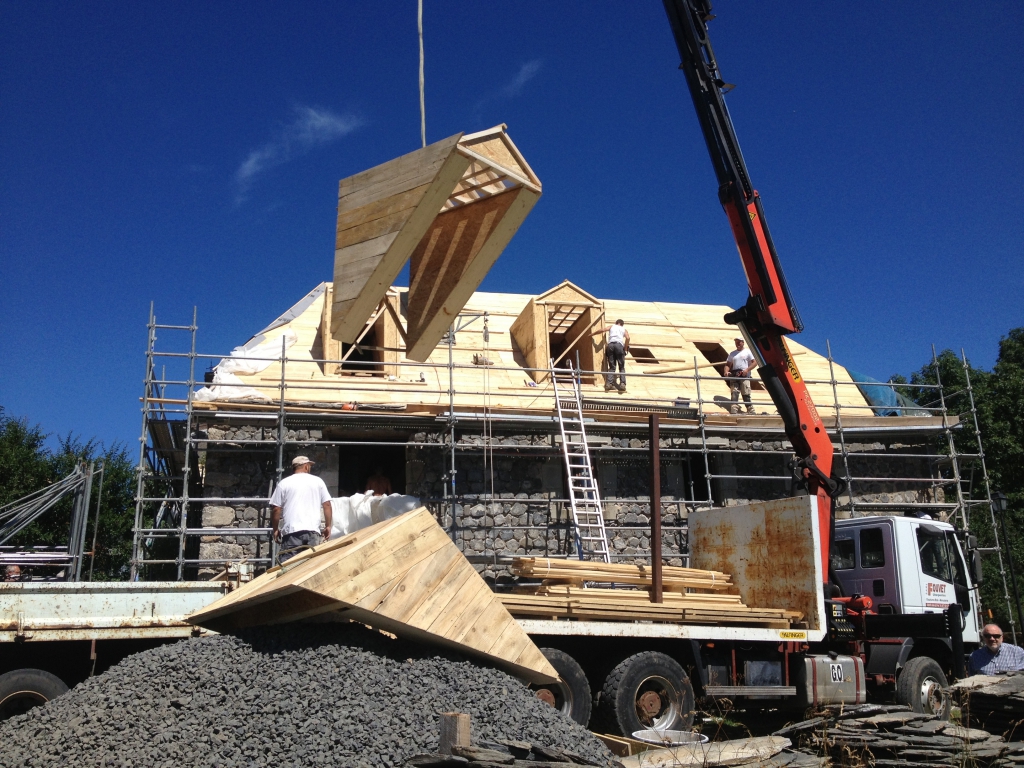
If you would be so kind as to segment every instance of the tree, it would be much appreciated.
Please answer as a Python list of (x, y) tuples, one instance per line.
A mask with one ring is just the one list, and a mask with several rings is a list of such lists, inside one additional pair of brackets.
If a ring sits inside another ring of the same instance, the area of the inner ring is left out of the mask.
[[(904, 393), (923, 406), (940, 407), (938, 390), (931, 387), (941, 380), (947, 413), (960, 416), (960, 426), (955, 436), (957, 451), (962, 454), (980, 454), (978, 434), (992, 488), (1002, 490), (1010, 500), (1006, 516), (1007, 540), (1001, 542), (1004, 562), (1008, 568), (1012, 560), (1020, 585), (1024, 588), (1024, 328), (1015, 328), (1001, 339), (997, 362), (991, 372), (976, 368), (950, 350), (944, 350), (934, 361), (911, 375), (909, 382), (901, 376), (892, 376), (889, 381), (907, 385)], [(982, 602), (1001, 623), (1008, 619), (1002, 579), (996, 558), (988, 556), (984, 564), (985, 577), (981, 592)], [(981, 485), (981, 456), (962, 461), (962, 474), (972, 498), (984, 498), (984, 489)], [(990, 515), (987, 510), (982, 514), (975, 513), (970, 522), (971, 530), (982, 546), (992, 545), (994, 539)], [(976, 431), (970, 407), (972, 392), (979, 426)], [(949, 453), (944, 437), (937, 447), (941, 453)], [(1018, 630), (1022, 628), (1021, 617), (1015, 617)], [(948, 498), (955, 494), (955, 489), (947, 488)]]
[[(104, 471), (101, 493), (99, 476), (94, 480), (90, 505), (90, 518), (86, 533), (86, 551), (90, 550), (94, 533), (96, 506), (99, 501), (100, 515), (96, 532), (97, 544), (93, 562), (86, 556), (83, 572), (87, 573), (92, 563), (94, 580), (126, 579), (130, 562), (134, 513), (135, 468), (120, 442), (107, 449), (93, 440), (83, 441), (72, 434), (59, 438), (56, 451), (46, 447), (48, 436), (38, 425), (30, 426), (27, 420), (9, 417), (0, 405), (0, 504), (7, 504), (69, 475), (79, 462), (96, 462), (97, 470), (102, 464)], [(17, 546), (60, 546), (68, 543), (72, 504), (71, 498), (66, 498), (52, 510), (24, 529), (8, 543)]]

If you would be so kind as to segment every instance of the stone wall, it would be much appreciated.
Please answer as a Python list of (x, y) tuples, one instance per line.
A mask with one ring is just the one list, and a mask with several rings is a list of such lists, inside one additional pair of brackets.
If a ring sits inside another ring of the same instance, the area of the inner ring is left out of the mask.
[[(276, 476), (277, 456), (277, 430), (269, 427), (200, 422), (194, 434), (200, 454), (204, 498), (255, 498), (268, 496)], [(245, 558), (269, 557), (268, 541), (251, 535), (230, 535), (230, 528), (267, 528), (270, 524), (270, 508), (254, 502), (212, 502), (203, 504), (200, 512), (202, 528), (224, 528), (225, 533), (201, 536), (198, 556), (200, 560), (214, 561), (199, 568), (198, 579), (208, 578), (223, 569), (220, 563)], [(285, 436), (284, 462), (287, 467), (293, 457), (302, 454), (314, 459), (313, 473), (322, 476), (332, 493), (337, 493), (337, 447), (321, 446), (313, 442), (321, 438), (321, 430), (288, 430)]]
[[(574, 551), (569, 506), (565, 499), (563, 460), (557, 437), (549, 434), (494, 435), (495, 454), (485, 453), (486, 439), (482, 434), (459, 434), (456, 458), (454, 521), (448, 516), (452, 506), (442, 500), (452, 492), (447, 466), (450, 454), (441, 432), (422, 432), (411, 435), (405, 450), (406, 492), (424, 500), (465, 553), (488, 578), (504, 578), (508, 570), (496, 562), (505, 556), (570, 554)], [(650, 554), (650, 524), (648, 440), (638, 437), (596, 436), (592, 455), (602, 493), (610, 547), (617, 561), (644, 561)], [(221, 425), (212, 421), (199, 426), (205, 498), (267, 496), (276, 470), (276, 431), (273, 427)], [(715, 477), (711, 483), (714, 506), (729, 506), (797, 494), (788, 466), (792, 447), (784, 440), (760, 441), (712, 437), (706, 442), (711, 475), (774, 476), (774, 480)], [(673, 565), (685, 565), (687, 509), (709, 507), (702, 440), (691, 435), (662, 438), (662, 473), (662, 549)], [(924, 445), (847, 444), (851, 475), (873, 479), (853, 482), (854, 502), (935, 501), (940, 493), (929, 483), (909, 483), (888, 478), (930, 478), (932, 459), (900, 454), (928, 454)], [(202, 537), (200, 558), (219, 561), (266, 555), (266, 546), (248, 535), (231, 535), (226, 529), (269, 526), (269, 511), (255, 504), (210, 502), (202, 508), (203, 527), (225, 528), (224, 535)], [(321, 430), (296, 430), (286, 434), (285, 464), (301, 452), (317, 461), (313, 472), (322, 475), (333, 493), (337, 493), (339, 452), (336, 446), (318, 445)], [(845, 469), (837, 450), (837, 468)]]

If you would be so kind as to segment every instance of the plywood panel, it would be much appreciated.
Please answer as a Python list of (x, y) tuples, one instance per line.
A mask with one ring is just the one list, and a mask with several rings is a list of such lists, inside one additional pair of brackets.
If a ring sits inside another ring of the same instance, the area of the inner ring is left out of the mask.
[[(443, 258), (429, 261), (424, 257), (419, 264), (423, 274), (413, 266), (411, 281), (419, 280), (419, 291), (414, 293), (410, 284), (408, 358), (419, 361), (426, 360), (456, 316), (482, 281), (540, 196), (527, 188), (518, 188), (447, 212), (442, 216), (454, 218), (443, 226), (452, 235), (452, 241)], [(453, 242), (461, 227), (462, 232), (458, 245)]]
[[(330, 611), (342, 611), (364, 623), (416, 640), (455, 648), (533, 682), (551, 682), (557, 674), (426, 509), (422, 508), (319, 546), (270, 571), (190, 617), (193, 623), (219, 631), (260, 624), (291, 621)], [(502, 638), (502, 647), (495, 647), (496, 634)]]

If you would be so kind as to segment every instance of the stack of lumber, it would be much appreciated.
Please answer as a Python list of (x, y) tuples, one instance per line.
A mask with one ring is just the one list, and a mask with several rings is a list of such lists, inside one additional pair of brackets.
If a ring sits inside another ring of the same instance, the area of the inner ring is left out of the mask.
[[(511, 570), (516, 575), (544, 580), (541, 585), (517, 587), (514, 592), (499, 595), (503, 604), (514, 617), (567, 618), (614, 621), (652, 621), (709, 624), (741, 624), (770, 628), (785, 629), (804, 617), (801, 612), (774, 608), (755, 608), (744, 605), (730, 581), (730, 575), (723, 572), (667, 566), (663, 568), (663, 602), (651, 602), (652, 576), (650, 566), (541, 558), (516, 558)], [(623, 585), (624, 588), (586, 587), (587, 582), (605, 585)]]

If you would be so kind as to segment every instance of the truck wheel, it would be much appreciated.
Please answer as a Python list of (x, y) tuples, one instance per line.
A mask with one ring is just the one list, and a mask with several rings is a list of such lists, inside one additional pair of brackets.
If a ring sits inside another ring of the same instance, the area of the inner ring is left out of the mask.
[(588, 725), (591, 713), (592, 699), (590, 685), (582, 668), (570, 655), (558, 649), (542, 648), (541, 651), (558, 673), (561, 679), (558, 683), (533, 687), (538, 698), (554, 707), (567, 717), (584, 726)]
[(896, 703), (910, 706), (913, 712), (936, 716), (944, 720), (949, 720), (951, 707), (949, 694), (945, 690), (948, 686), (947, 680), (939, 664), (932, 658), (925, 656), (919, 656), (910, 659), (904, 666), (896, 684)]
[(694, 693), (688, 677), (678, 663), (667, 655), (657, 652), (643, 652), (627, 658), (614, 668), (605, 681), (599, 701), (599, 713), (603, 728), (630, 737), (634, 731), (649, 729), (670, 730), (687, 730), (694, 720)]
[(50, 673), (39, 669), (20, 669), (0, 675), (0, 721), (25, 712), (67, 692), (69, 688), (62, 680)]

